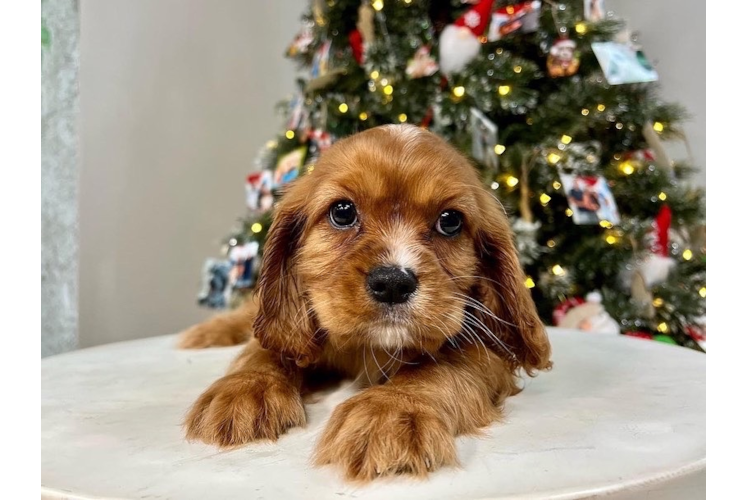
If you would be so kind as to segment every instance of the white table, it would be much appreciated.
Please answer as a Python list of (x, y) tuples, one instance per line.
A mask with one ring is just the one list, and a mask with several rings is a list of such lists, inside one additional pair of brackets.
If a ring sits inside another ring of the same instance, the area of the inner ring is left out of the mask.
[(614, 495), (608, 498), (640, 498), (644, 490), (656, 493), (646, 498), (704, 498), (705, 472), (705, 355), (682, 348), (639, 339), (551, 329), (555, 369), (527, 381), (525, 391), (508, 400), (506, 422), (493, 424), (484, 437), (459, 437), (458, 451), (462, 469), (441, 469), (424, 481), (398, 478), (355, 487), (342, 481), (335, 470), (310, 468), (308, 461), (316, 438), (335, 405), (352, 393), (345, 387), (308, 406), (309, 427), (293, 430), (274, 444), (255, 444), (224, 452), (203, 444), (185, 442), (180, 425), (185, 412), (201, 391), (222, 374), (239, 347), (186, 352), (174, 349), (175, 335), (100, 346), (42, 360), (41, 491), (44, 498), (69, 498), (206, 499), (213, 498), (316, 499), (430, 499), (577, 498), (599, 494)]

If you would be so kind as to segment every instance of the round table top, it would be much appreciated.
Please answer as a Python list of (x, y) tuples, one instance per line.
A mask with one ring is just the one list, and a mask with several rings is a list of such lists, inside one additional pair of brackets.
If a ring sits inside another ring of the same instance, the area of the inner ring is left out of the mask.
[(397, 478), (380, 480), (364, 486), (345, 483), (334, 468), (314, 468), (308, 463), (314, 444), (334, 406), (354, 392), (345, 386), (307, 406), (308, 427), (292, 430), (276, 443), (256, 443), (229, 451), (186, 441), (180, 425), (189, 406), (208, 385), (221, 376), (240, 347), (190, 351), (176, 350), (174, 335), (101, 346), (43, 359), (41, 370), (41, 494), (54, 498), (165, 498), (366, 499), (419, 499), (576, 498), (637, 488), (703, 470), (706, 458), (705, 393), (705, 355), (687, 349), (646, 340), (550, 328), (555, 369), (526, 381), (525, 391), (507, 400), (505, 421), (491, 425), (483, 436), (464, 436), (457, 439), (460, 468), (440, 469), (424, 480)]

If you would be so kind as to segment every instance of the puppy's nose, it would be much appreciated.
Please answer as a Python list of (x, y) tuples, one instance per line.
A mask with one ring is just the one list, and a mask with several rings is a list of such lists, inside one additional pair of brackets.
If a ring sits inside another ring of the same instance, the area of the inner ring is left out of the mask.
[(414, 273), (410, 270), (397, 267), (388, 267), (380, 266), (373, 269), (367, 277), (367, 287), (370, 295), (376, 300), (383, 303), (392, 304), (396, 304), (406, 302), (417, 287), (418, 283), (417, 279)]

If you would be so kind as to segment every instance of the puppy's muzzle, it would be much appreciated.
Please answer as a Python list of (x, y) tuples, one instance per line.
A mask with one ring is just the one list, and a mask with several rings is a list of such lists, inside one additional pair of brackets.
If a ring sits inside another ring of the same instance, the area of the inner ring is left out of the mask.
[(411, 270), (397, 267), (391, 267), (380, 266), (371, 270), (366, 279), (368, 294), (378, 302), (386, 304), (400, 304), (408, 301), (417, 288), (418, 284), (417, 277)]

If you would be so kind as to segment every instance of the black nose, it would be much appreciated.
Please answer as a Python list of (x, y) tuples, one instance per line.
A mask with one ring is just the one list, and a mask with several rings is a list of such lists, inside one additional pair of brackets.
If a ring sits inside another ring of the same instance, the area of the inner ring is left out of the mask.
[(417, 279), (414, 273), (410, 270), (396, 267), (376, 267), (371, 271), (367, 277), (367, 285), (369, 293), (374, 299), (382, 303), (395, 304), (406, 302), (412, 293), (416, 290), (418, 283)]

